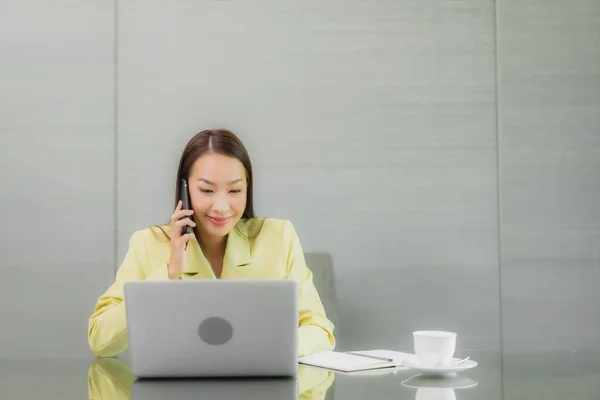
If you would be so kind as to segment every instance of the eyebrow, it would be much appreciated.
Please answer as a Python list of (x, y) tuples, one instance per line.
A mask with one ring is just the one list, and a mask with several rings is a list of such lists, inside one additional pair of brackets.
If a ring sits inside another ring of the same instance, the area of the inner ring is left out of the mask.
[[(210, 185), (215, 185), (215, 183), (211, 181), (204, 178), (200, 178), (197, 180), (202, 181)], [(238, 179), (227, 182), (228, 185), (230, 185), (243, 181), (243, 179), (242, 178), (238, 178)]]

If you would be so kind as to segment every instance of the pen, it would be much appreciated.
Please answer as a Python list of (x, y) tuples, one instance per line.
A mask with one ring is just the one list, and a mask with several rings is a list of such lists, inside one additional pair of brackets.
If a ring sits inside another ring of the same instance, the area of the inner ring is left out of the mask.
[(393, 358), (389, 358), (371, 355), (364, 354), (353, 352), (345, 352), (348, 354), (359, 356), (367, 358), (373, 359), (390, 362), (394, 362), (394, 360)]

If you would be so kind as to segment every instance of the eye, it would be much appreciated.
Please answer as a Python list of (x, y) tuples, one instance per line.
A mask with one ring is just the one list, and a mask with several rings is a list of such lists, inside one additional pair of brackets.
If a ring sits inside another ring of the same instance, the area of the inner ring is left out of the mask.
[(236, 194), (241, 192), (241, 189), (234, 189), (236, 190), (231, 190), (230, 193), (232, 193)]
[(203, 193), (212, 193), (212, 190), (208, 189), (201, 189), (199, 190)]

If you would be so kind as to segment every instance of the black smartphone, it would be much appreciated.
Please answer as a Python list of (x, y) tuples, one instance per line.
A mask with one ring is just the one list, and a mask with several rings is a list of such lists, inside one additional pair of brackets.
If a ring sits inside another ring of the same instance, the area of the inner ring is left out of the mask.
[[(181, 183), (180, 194), (180, 198), (182, 202), (182, 209), (187, 210), (191, 210), (191, 204), (188, 185), (186, 180), (182, 178)], [(182, 229), (182, 235), (193, 232), (193, 228), (189, 225), (185, 225)], [(193, 221), (193, 215), (188, 217)], [(182, 219), (186, 217), (180, 218)]]

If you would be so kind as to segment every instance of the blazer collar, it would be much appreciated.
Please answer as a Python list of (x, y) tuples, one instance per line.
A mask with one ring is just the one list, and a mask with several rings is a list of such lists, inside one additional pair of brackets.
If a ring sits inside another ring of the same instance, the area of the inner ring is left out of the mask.
[(251, 259), (250, 246), (248, 238), (248, 227), (246, 221), (240, 221), (232, 231), (228, 234), (226, 250), (224, 257), (224, 267), (229, 266), (237, 267), (244, 266), (251, 264)]
[[(243, 221), (239, 221), (235, 228), (231, 230), (227, 237), (227, 243), (223, 263), (223, 271), (231, 267), (236, 267), (245, 266), (251, 264), (250, 244), (248, 238), (248, 230), (247, 223)], [(210, 265), (203, 253), (201, 249), (198, 241), (189, 241), (186, 253), (187, 259), (185, 264), (184, 273), (205, 273), (209, 275), (214, 274)]]

